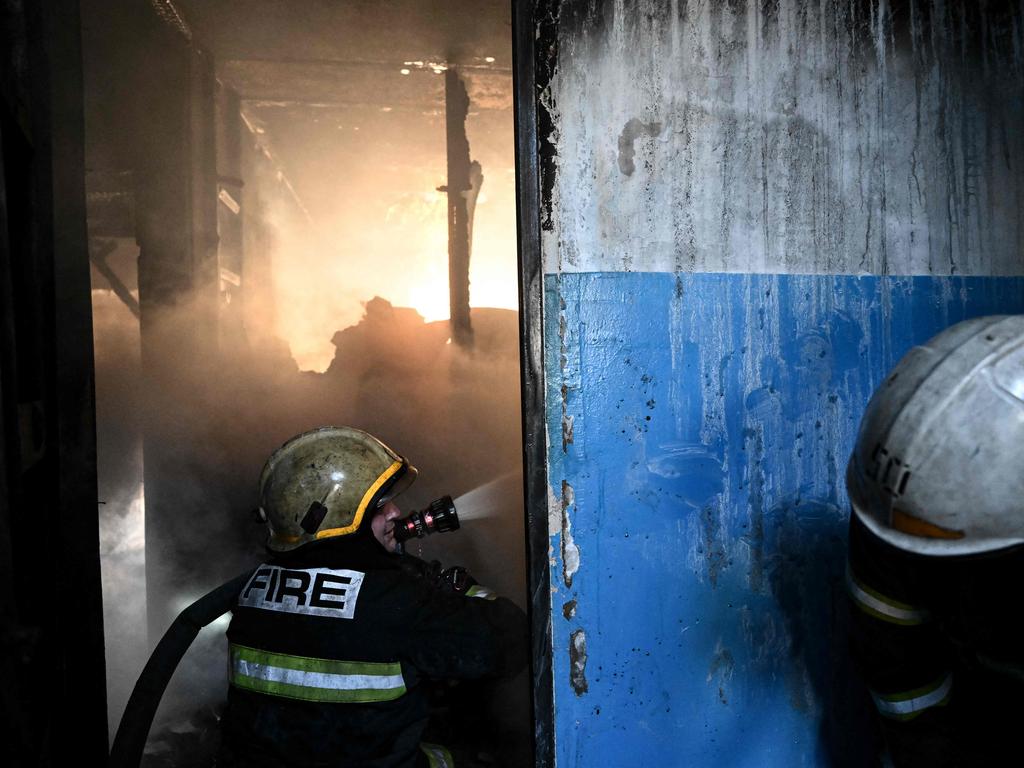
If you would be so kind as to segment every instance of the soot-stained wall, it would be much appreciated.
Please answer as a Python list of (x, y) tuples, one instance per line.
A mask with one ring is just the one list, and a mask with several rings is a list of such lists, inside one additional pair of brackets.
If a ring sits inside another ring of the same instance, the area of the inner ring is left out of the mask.
[(863, 765), (874, 748), (869, 701), (846, 662), (844, 574), (847, 501), (843, 478), (861, 413), (876, 384), (909, 348), (961, 318), (1024, 311), (1024, 118), (1021, 9), (939, 2), (743, 2), (592, 2), (538, 3), (536, 21), (549, 488), (556, 765)]

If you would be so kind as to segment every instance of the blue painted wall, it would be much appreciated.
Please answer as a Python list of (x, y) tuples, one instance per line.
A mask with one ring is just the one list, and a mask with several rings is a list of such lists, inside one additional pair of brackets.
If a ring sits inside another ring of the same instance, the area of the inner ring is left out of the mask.
[(944, 0), (538, 0), (536, 15), (542, 250), (547, 295), (544, 315), (556, 766), (863, 766), (874, 752), (871, 705), (847, 662), (843, 586), (847, 518), (844, 473), (862, 412), (875, 386), (908, 348), (967, 316), (1024, 311), (1024, 5), (955, 3)]
[(548, 275), (545, 319), (550, 482), (560, 514), (553, 543), (552, 600), (558, 766), (716, 765), (761, 766), (862, 765), (873, 746), (867, 735), (870, 710), (845, 661), (843, 573), (847, 514), (843, 477), (863, 407), (887, 371), (911, 345), (968, 316), (1024, 311), (1024, 278), (880, 277), (603, 272)]

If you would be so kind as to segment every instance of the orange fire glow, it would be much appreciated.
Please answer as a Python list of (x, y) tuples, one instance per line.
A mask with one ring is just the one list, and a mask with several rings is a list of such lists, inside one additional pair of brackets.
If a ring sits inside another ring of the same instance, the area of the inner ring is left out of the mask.
[[(365, 302), (378, 295), (395, 305), (415, 308), (427, 322), (449, 318), (447, 235), (447, 208), (444, 194), (433, 191), (403, 195), (389, 206), (383, 225), (365, 232), (344, 221), (336, 228), (324, 228), (315, 237), (307, 232), (280, 232), (278, 251), (275, 258), (276, 332), (289, 343), (294, 358), (302, 370), (323, 371), (330, 365), (335, 350), (330, 340), (335, 332), (358, 322)], [(518, 304), (514, 207), (493, 202), (497, 198), (512, 201), (512, 173), (486, 182), (497, 188), (501, 180), (505, 185), (490, 196), (482, 192), (475, 211), (470, 276), (470, 306), (516, 309)], [(359, 237), (351, 237), (350, 231), (361, 231)]]

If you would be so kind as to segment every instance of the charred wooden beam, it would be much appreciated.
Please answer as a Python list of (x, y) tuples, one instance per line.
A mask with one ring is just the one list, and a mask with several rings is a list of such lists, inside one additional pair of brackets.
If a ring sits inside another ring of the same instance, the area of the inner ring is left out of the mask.
[(140, 320), (140, 309), (138, 301), (123, 282), (106, 261), (106, 257), (116, 249), (116, 242), (112, 240), (103, 240), (99, 241), (90, 241), (90, 261), (106, 280), (117, 297), (123, 302), (136, 318)]
[(450, 308), (450, 327), (453, 341), (463, 347), (471, 347), (473, 335), (470, 316), (469, 294), (470, 229), (467, 194), (472, 191), (470, 149), (465, 129), (469, 100), (465, 86), (455, 69), (450, 67), (445, 73), (447, 156), (447, 185), (442, 189), (447, 193)]

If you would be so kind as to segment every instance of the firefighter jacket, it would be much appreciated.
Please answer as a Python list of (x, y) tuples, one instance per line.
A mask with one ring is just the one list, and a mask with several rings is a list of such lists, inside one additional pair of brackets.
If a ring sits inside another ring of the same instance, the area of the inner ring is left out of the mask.
[(1024, 628), (1019, 591), (1024, 574), (1024, 548), (1018, 547), (984, 555), (945, 557), (914, 555), (886, 544), (851, 515), (847, 584), (852, 603), (852, 653), (876, 705), (888, 752), (882, 761), (895, 766), (986, 766), (1006, 764), (1006, 755), (1019, 754), (1019, 727), (1024, 721)]
[(239, 597), (228, 632), (230, 689), (222, 728), (227, 752), (240, 765), (331, 766), (350, 768), (404, 768), (446, 765), (446, 750), (419, 744), (428, 719), (424, 682), (429, 679), (474, 679), (515, 674), (526, 664), (526, 617), (516, 605), (476, 585), (460, 595), (430, 576), (430, 570), (417, 558), (387, 552), (366, 530), (353, 535), (325, 540), (276, 557), (256, 570)]

